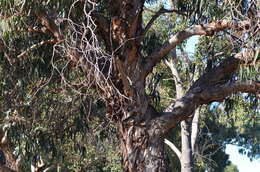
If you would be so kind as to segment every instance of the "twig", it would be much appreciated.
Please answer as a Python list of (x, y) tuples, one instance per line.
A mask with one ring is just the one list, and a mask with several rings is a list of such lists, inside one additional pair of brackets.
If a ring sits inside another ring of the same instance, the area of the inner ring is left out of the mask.
[(17, 58), (20, 58), (26, 55), (31, 51), (32, 51), (32, 50), (44, 45), (48, 44), (52, 44), (57, 43), (57, 41), (53, 39), (51, 39), (46, 41), (42, 41), (40, 42), (35, 44), (28, 48), (17, 56)]
[(187, 14), (181, 11), (173, 9), (166, 9), (163, 7), (162, 6), (159, 10), (159, 11), (156, 12), (150, 9), (145, 8), (145, 10), (155, 13), (155, 14), (150, 20), (146, 26), (144, 30), (142, 35), (145, 35), (150, 28), (154, 22), (161, 14), (168, 13), (175, 13), (181, 15), (187, 16)]

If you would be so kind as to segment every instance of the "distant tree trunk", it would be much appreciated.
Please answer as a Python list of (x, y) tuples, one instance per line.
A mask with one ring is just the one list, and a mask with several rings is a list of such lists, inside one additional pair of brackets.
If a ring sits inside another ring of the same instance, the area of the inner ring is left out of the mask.
[(196, 152), (195, 148), (197, 140), (199, 128), (199, 122), (200, 108), (196, 109), (192, 120), (191, 133), (191, 145), (193, 157), (194, 157), (194, 155)]
[[(185, 120), (181, 122), (181, 157), (178, 158), (180, 158), (181, 166), (181, 172), (192, 172), (193, 162), (192, 152), (191, 143), (191, 124), (190, 120)], [(176, 68), (175, 62), (177, 58), (176, 51), (176, 49), (173, 49), (171, 53), (171, 57), (170, 59), (166, 61), (166, 63), (169, 67), (171, 69), (172, 75), (173, 75), (176, 87), (176, 98), (179, 99), (184, 96), (184, 90), (181, 79), (179, 73)], [(189, 115), (192, 116), (192, 115), (193, 114)]]
[(192, 172), (193, 163), (192, 156), (191, 139), (191, 128), (190, 121), (186, 120), (181, 122), (181, 141), (182, 145), (181, 153), (182, 151), (181, 158), (181, 172)]

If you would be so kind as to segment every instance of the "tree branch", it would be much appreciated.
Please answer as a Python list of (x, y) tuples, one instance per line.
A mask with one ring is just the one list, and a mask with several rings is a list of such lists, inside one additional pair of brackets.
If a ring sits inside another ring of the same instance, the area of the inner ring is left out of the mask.
[(32, 46), (28, 48), (17, 56), (18, 59), (26, 55), (31, 51), (34, 49), (38, 48), (44, 45), (57, 43), (59, 41), (57, 41), (53, 39), (49, 39), (51, 40), (42, 41), (33, 45)]
[(170, 141), (168, 139), (164, 139), (164, 143), (168, 145), (173, 151), (174, 153), (175, 151), (175, 153), (179, 159), (180, 161), (181, 159), (181, 153), (179, 149)]
[(226, 20), (220, 20), (222, 21), (218, 21), (212, 22), (208, 24), (202, 24), (183, 30), (172, 36), (169, 40), (164, 43), (162, 47), (158, 50), (156, 50), (144, 59), (144, 71), (145, 75), (148, 75), (155, 65), (161, 61), (162, 57), (166, 56), (168, 53), (180, 43), (185, 40), (195, 35), (202, 35), (211, 36), (216, 32), (222, 31), (226, 29), (230, 29), (243, 30), (247, 29), (250, 25), (250, 21), (245, 21), (237, 22)]
[(163, 7), (162, 7), (156, 12), (154, 11), (146, 8), (145, 10), (155, 13), (154, 17), (153, 15), (152, 17), (148, 23), (147, 24), (144, 30), (142, 35), (144, 36), (151, 27), (155, 20), (161, 15), (167, 13), (175, 13), (181, 15), (187, 16), (187, 14), (181, 11), (173, 9), (166, 9)]
[(181, 98), (184, 94), (184, 88), (183, 88), (181, 79), (179, 73), (177, 69), (174, 61), (177, 57), (176, 50), (176, 48), (174, 48), (171, 54), (171, 55), (170, 59), (166, 60), (165, 61), (166, 64), (170, 69), (172, 73), (174, 80), (176, 88), (176, 97), (177, 99)]
[(246, 93), (258, 94), (260, 89), (260, 82), (248, 82), (244, 83), (239, 83), (223, 84), (225, 85), (211, 87), (202, 91), (198, 93), (190, 93), (180, 99), (179, 99), (167, 110), (171, 110), (172, 111), (165, 112), (162, 116), (157, 119), (155, 123), (161, 123), (163, 127), (164, 132), (168, 131), (181, 121), (184, 120), (188, 119), (192, 113), (198, 106), (203, 104), (207, 104), (214, 101), (222, 101), (229, 95), (241, 92)]
[(228, 96), (232, 94), (242, 92), (247, 93), (258, 94), (260, 89), (260, 82), (247, 82), (243, 83), (239, 82), (233, 83), (229, 83), (229, 79), (231, 78), (233, 73), (237, 70), (240, 62), (238, 59), (230, 57), (231, 58), (226, 59), (218, 66), (214, 68), (209, 72), (203, 75), (193, 84), (188, 92), (183, 97), (178, 99), (165, 109), (164, 113), (153, 121), (152, 122), (151, 126), (160, 128), (161, 131), (165, 133), (178, 124), (178, 123), (191, 117), (197, 107), (203, 104), (207, 104), (214, 101), (222, 101)]

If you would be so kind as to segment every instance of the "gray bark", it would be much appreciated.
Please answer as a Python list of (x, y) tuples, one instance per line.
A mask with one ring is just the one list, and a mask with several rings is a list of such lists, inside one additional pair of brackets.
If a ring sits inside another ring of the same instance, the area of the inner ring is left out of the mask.
[(181, 172), (192, 172), (193, 164), (192, 156), (191, 141), (191, 126), (189, 121), (186, 120), (181, 122), (181, 140), (182, 146), (181, 163)]
[(192, 153), (194, 156), (195, 152), (195, 147), (197, 139), (199, 127), (199, 109), (200, 108), (196, 109), (192, 120), (191, 133), (191, 145)]
[[(181, 155), (180, 159), (181, 165), (181, 172), (191, 172), (192, 170), (193, 165), (191, 143), (191, 127), (190, 122), (189, 120), (185, 120), (181, 122)], [(175, 81), (176, 89), (176, 98), (179, 99), (184, 96), (184, 88), (183, 88), (181, 79), (177, 70), (175, 66), (174, 59), (175, 61), (177, 57), (176, 54), (176, 49), (174, 48), (172, 52), (172, 56), (166, 63), (170, 68)]]
[(168, 145), (172, 150), (174, 153), (175, 151), (175, 153), (180, 161), (181, 161), (181, 153), (179, 149), (170, 141), (168, 139), (164, 139), (164, 143)]

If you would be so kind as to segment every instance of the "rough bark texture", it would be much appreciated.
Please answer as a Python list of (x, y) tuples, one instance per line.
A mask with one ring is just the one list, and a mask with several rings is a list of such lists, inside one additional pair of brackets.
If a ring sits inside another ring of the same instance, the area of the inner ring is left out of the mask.
[[(243, 61), (243, 55), (231, 57), (225, 60), (218, 66), (203, 75), (194, 83), (185, 95), (180, 84), (180, 78), (176, 75), (177, 100), (168, 106), (164, 112), (158, 112), (150, 105), (150, 101), (145, 91), (145, 83), (147, 75), (152, 72), (153, 68), (172, 50), (183, 41), (195, 35), (202, 35), (211, 36), (216, 32), (222, 31), (227, 29), (242, 30), (250, 25), (250, 22), (244, 21), (239, 22), (226, 20), (215, 21), (205, 24), (200, 24), (183, 30), (171, 36), (163, 45), (147, 56), (143, 57), (141, 49), (143, 38), (153, 23), (162, 13), (169, 12), (174, 12), (181, 15), (185, 15), (181, 11), (160, 9), (143, 28), (142, 15), (145, 0), (108, 0), (108, 2), (104, 1), (106, 10), (102, 11), (103, 7), (96, 9), (89, 13), (95, 22), (95, 33), (109, 55), (112, 65), (112, 75), (109, 79), (108, 87), (117, 90), (116, 94), (104, 92), (107, 108), (107, 115), (117, 123), (119, 138), (121, 142), (121, 146), (124, 170), (128, 172), (163, 172), (170, 171), (167, 165), (164, 150), (164, 145), (163, 141), (164, 134), (181, 122), (185, 120), (182, 124), (183, 145), (181, 158), (184, 169), (190, 170), (192, 165), (191, 156), (191, 150), (195, 147), (191, 145), (190, 125), (188, 121), (192, 116), (196, 108), (203, 104), (207, 104), (213, 101), (221, 101), (230, 95), (238, 92), (259, 93), (260, 87), (260, 82), (236, 83), (229, 82), (232, 75), (238, 68), (241, 61)], [(30, 47), (19, 55), (17, 59), (26, 56), (31, 50), (47, 44), (58, 44), (64, 41), (66, 33), (57, 24), (45, 11), (34, 14), (38, 21), (33, 23), (40, 23), (43, 27), (39, 30), (32, 30), (36, 27), (27, 28), (29, 32), (39, 32), (42, 34), (47, 34), (52, 39), (43, 41)], [(16, 161), (8, 144), (4, 143), (0, 143), (0, 147), (5, 154), (7, 162), (7, 166), (15, 170), (17, 170)], [(71, 54), (65, 54), (69, 57), (73, 56), (72, 62), (79, 63), (81, 54), (76, 51)], [(86, 73), (91, 71), (87, 63), (83, 63), (82, 70)], [(90, 1), (79, 1), (81, 8), (86, 3), (90, 3)], [(11, 65), (13, 60), (12, 60), (5, 54)], [(96, 68), (90, 76), (95, 75)], [(81, 42), (80, 38), (74, 42)], [(76, 44), (74, 48), (78, 48)], [(103, 79), (92, 77), (95, 79)], [(98, 83), (102, 85), (102, 81)]]
[[(183, 120), (187, 120), (193, 115), (195, 110), (199, 105), (208, 103), (212, 101), (219, 101), (231, 94), (241, 90), (236, 87), (236, 89), (230, 89), (225, 91), (223, 86), (232, 75), (233, 72), (238, 68), (239, 60), (232, 58), (225, 61), (219, 66), (196, 81), (186, 95), (180, 91), (176, 102), (169, 106), (164, 113), (157, 113), (149, 104), (149, 99), (145, 92), (145, 78), (151, 71), (158, 62), (182, 41), (194, 35), (211, 35), (215, 32), (230, 28), (235, 28), (238, 26), (229, 21), (225, 20), (202, 25), (198, 25), (184, 30), (176, 34), (168, 41), (159, 50), (144, 58), (141, 55), (139, 38), (143, 37), (142, 22), (143, 1), (133, 0), (127, 0), (114, 2), (111, 9), (118, 9), (110, 11), (112, 15), (111, 26), (113, 42), (112, 51), (114, 51), (114, 79), (114, 85), (129, 99), (115, 98), (108, 98), (108, 108), (111, 116), (116, 117), (119, 130), (119, 138), (121, 141), (124, 169), (130, 172), (137, 171), (165, 171), (169, 170), (164, 156), (163, 145), (163, 135)], [(184, 126), (183, 141), (185, 156), (182, 157), (184, 169), (191, 170), (192, 164), (191, 155), (192, 157), (190, 135), (185, 134), (187, 126)]]
[(150, 106), (149, 106), (145, 115), (146, 117), (139, 122), (134, 120), (133, 123), (129, 123), (127, 124), (119, 122), (119, 133), (120, 133), (119, 137), (121, 141), (121, 146), (123, 157), (123, 166), (125, 171), (132, 172), (137, 172), (141, 171), (150, 172), (165, 172), (170, 171), (165, 160), (165, 154), (164, 149), (163, 138), (158, 133), (157, 129), (152, 126), (149, 126), (149, 122), (152, 118), (159, 114)]
[(19, 167), (16, 159), (12, 152), (13, 149), (11, 148), (6, 135), (6, 132), (3, 132), (1, 129), (0, 131), (0, 151), (2, 151), (1, 156), (0, 172), (14, 172), (18, 171)]
[[(121, 147), (123, 159), (123, 165), (124, 171), (131, 172), (165, 172), (169, 171), (166, 161), (162, 136), (151, 124), (152, 119), (159, 115), (153, 107), (149, 105), (149, 100), (145, 93), (145, 76), (142, 67), (143, 66), (141, 53), (140, 52), (140, 42), (139, 40), (142, 34), (142, 13), (144, 1), (134, 0), (130, 1), (123, 1), (113, 2), (112, 8), (117, 10), (110, 10), (113, 15), (111, 22), (112, 30), (113, 45), (112, 49), (115, 51), (114, 76), (114, 84), (121, 93), (128, 98), (118, 98), (118, 100), (110, 99), (109, 106), (109, 111), (112, 116), (117, 116), (117, 121), (119, 137), (121, 143)], [(110, 102), (114, 100), (114, 104)]]

